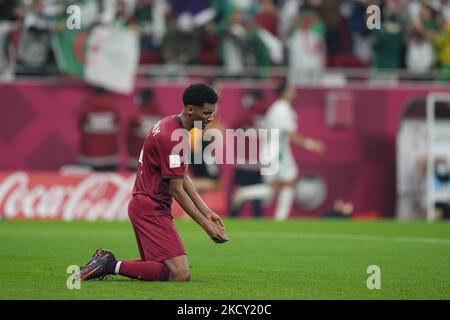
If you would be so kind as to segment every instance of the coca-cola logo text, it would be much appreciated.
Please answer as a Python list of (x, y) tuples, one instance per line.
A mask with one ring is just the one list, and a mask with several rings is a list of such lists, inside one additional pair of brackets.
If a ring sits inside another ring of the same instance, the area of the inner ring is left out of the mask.
[(135, 178), (134, 174), (128, 176), (112, 173), (98, 173), (87, 175), (65, 175), (54, 173), (38, 173), (17, 172), (10, 174), (0, 173), (0, 213), (9, 219), (18, 219), (22, 218), (39, 219), (86, 220), (122, 220), (127, 218), (127, 208)]

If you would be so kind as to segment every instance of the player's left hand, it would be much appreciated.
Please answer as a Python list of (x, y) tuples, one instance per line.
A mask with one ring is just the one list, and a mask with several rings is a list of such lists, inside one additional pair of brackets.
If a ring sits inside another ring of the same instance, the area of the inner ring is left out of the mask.
[(209, 219), (214, 222), (224, 230), (225, 230), (224, 224), (223, 221), (218, 214), (212, 211), (209, 214)]

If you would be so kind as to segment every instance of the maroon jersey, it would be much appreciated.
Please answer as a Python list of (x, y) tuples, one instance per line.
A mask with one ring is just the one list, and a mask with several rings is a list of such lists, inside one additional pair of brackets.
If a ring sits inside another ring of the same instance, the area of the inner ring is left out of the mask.
[(175, 136), (180, 139), (172, 142), (172, 133), (177, 129), (183, 129), (181, 120), (178, 115), (173, 115), (164, 118), (155, 124), (146, 137), (139, 161), (137, 171), (136, 180), (132, 194), (135, 199), (138, 200), (143, 210), (149, 215), (158, 215), (171, 214), (171, 208), (172, 196), (169, 190), (169, 180), (175, 178), (183, 178), (185, 167), (187, 160), (183, 151), (183, 146), (188, 146), (188, 132), (184, 129), (184, 136)]
[(127, 131), (126, 136), (126, 145), (128, 153), (130, 157), (130, 164), (136, 168), (138, 163), (139, 156), (146, 137), (149, 132), (153, 126), (155, 124), (162, 118), (158, 112), (156, 107), (150, 108), (143, 108), (136, 111), (131, 115), (128, 121)]

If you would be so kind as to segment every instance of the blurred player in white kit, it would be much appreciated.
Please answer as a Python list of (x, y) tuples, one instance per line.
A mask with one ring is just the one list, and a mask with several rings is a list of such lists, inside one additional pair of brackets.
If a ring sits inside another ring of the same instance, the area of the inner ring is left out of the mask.
[(262, 199), (268, 202), (278, 193), (278, 199), (274, 216), (275, 220), (282, 221), (288, 218), (291, 209), (295, 198), (295, 186), (299, 172), (297, 164), (293, 156), (290, 144), (293, 143), (294, 145), (316, 153), (323, 153), (325, 148), (324, 144), (320, 141), (315, 139), (305, 137), (297, 132), (297, 115), (292, 105), (296, 97), (295, 89), (284, 81), (277, 88), (278, 99), (271, 106), (264, 117), (264, 126), (270, 134), (271, 130), (279, 130), (279, 139), (277, 144), (270, 143), (271, 139), (267, 139), (267, 143), (262, 143), (261, 150), (261, 157), (270, 163), (274, 161), (279, 161), (279, 170), (274, 174), (262, 176), (265, 183), (251, 186), (238, 188), (234, 194), (232, 202), (234, 207), (240, 206), (243, 202), (258, 199)]

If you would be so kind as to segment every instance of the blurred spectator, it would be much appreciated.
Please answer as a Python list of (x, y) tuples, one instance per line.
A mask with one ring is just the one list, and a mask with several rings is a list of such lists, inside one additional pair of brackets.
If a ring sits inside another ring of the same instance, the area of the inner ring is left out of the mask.
[(348, 67), (353, 66), (351, 60), (351, 48), (350, 31), (347, 19), (344, 18), (340, 12), (340, 7), (343, 1), (325, 1), (322, 6), (320, 12), (326, 26), (325, 38), (325, 42), (327, 53), (327, 67)]
[(13, 36), (13, 32), (19, 30), (20, 24), (20, 13), (21, 15), (19, 4), (17, 0), (0, 0), (0, 75), (12, 75), (13, 71), (13, 65), (15, 57), (13, 42), (11, 40)]
[[(450, 1), (448, 0), (421, 0), (420, 2), (423, 4), (430, 6), (433, 10), (439, 13), (443, 16), (446, 21), (450, 20)], [(415, 0), (418, 1), (420, 0)]]
[(32, 0), (29, 6), (25, 6), (25, 13), (23, 27), (20, 37), (20, 41), (18, 49), (16, 73), (21, 74), (43, 74), (48, 73), (48, 69), (50, 62), (51, 46), (50, 42), (51, 32), (51, 17), (48, 11), (44, 10), (51, 7), (46, 7), (47, 3), (37, 0)]
[(138, 162), (145, 138), (152, 127), (155, 124), (161, 119), (161, 110), (154, 98), (154, 93), (152, 89), (144, 89), (140, 91), (135, 100), (135, 104), (137, 108), (131, 115), (128, 121), (126, 137), (126, 146), (129, 158), (129, 163), (128, 167), (130, 171), (135, 171), (138, 165)]
[[(273, 0), (260, 0), (254, 18), (254, 28), (257, 36), (261, 44), (261, 54), (266, 54), (268, 59), (267, 66), (272, 65), (279, 65), (285, 62), (283, 48), (283, 44), (280, 38), (277, 37), (277, 19), (276, 8), (273, 3)], [(259, 66), (263, 66), (260, 63)]]
[(219, 65), (220, 63), (219, 59), (220, 55), (220, 41), (214, 29), (214, 22), (210, 22), (203, 28), (202, 35), (202, 46), (199, 58), (200, 65)]
[(450, 0), (440, 0), (440, 6), (439, 10), (443, 15), (447, 21), (450, 21)]
[(170, 5), (175, 16), (178, 16), (184, 13), (188, 13), (193, 16), (199, 13), (204, 10), (208, 9), (211, 1), (209, 0), (188, 0), (190, 1), (182, 0), (169, 0)]
[(438, 25), (432, 8), (425, 4), (422, 4), (420, 8), (420, 14), (418, 20), (414, 20), (408, 25), (406, 36), (406, 66), (408, 70), (414, 73), (423, 73), (431, 70), (435, 60), (435, 54), (432, 41), (432, 37), (438, 30)]
[(438, 59), (440, 68), (443, 72), (441, 79), (445, 81), (449, 79), (450, 69), (450, 21), (442, 22), (442, 28), (440, 32), (434, 37), (434, 42), (437, 49), (438, 55)]
[(381, 29), (374, 29), (373, 31), (375, 39), (374, 40), (374, 67), (377, 69), (399, 69), (402, 65), (402, 53), (404, 44), (403, 40), (404, 24), (402, 13), (402, 8), (398, 0), (387, 0), (386, 5), (382, 10), (383, 18)]
[(143, 1), (138, 1), (136, 8), (134, 17), (141, 32), (140, 44), (141, 52), (140, 63), (147, 64), (155, 64), (161, 62), (160, 51), (160, 47), (167, 28), (166, 23), (166, 17), (170, 9), (166, 0), (147, 0)]
[(367, 17), (367, 4), (363, 1), (354, 1), (350, 7), (349, 24), (351, 34), (352, 48), (354, 54), (357, 58), (362, 66), (368, 66), (372, 63), (373, 57), (373, 48), (374, 38), (372, 33), (367, 27), (366, 23)]
[[(244, 56), (244, 62), (245, 66), (250, 67), (268, 67), (271, 65), (270, 54), (262, 36), (261, 31), (265, 32), (259, 28), (253, 20), (247, 21), (245, 26), (246, 30), (246, 35), (242, 44), (242, 48)], [(269, 33), (263, 33), (267, 35)]]
[(189, 12), (184, 12), (178, 16), (175, 20), (171, 20), (170, 22), (162, 44), (162, 55), (166, 63), (173, 64), (194, 64), (198, 62), (198, 57), (200, 53), (201, 43), (201, 31), (195, 24), (194, 18)]
[(248, 67), (253, 68), (251, 73), (262, 72), (259, 76), (266, 74), (267, 68), (273, 64), (280, 64), (283, 60), (283, 55), (281, 41), (274, 34), (276, 31), (276, 23), (264, 21), (263, 16), (270, 16), (270, 19), (277, 19), (273, 12), (273, 8), (269, 2), (261, 2), (261, 6), (257, 6), (255, 2), (251, 1), (247, 1), (238, 5), (233, 2), (235, 6), (230, 12), (222, 34), (222, 57), (225, 70), (229, 75), (236, 76), (242, 76), (244, 69)]
[[(252, 150), (257, 152), (253, 155), (249, 152), (253, 146), (257, 146), (260, 144), (256, 130), (253, 135), (250, 130), (247, 135), (245, 131), (262, 127), (260, 122), (269, 106), (265, 100), (264, 94), (258, 90), (250, 90), (244, 94), (241, 103), (241, 111), (235, 121), (231, 123), (230, 128), (235, 129), (240, 129), (244, 130), (245, 144), (245, 153), (242, 158), (238, 158), (235, 166), (233, 182), (232, 184), (234, 188), (245, 186), (257, 185), (263, 183), (262, 177), (260, 173), (259, 156), (258, 158), (259, 151), (257, 147)], [(252, 216), (260, 218), (263, 214), (263, 206), (264, 204), (262, 199), (255, 199), (251, 201), (252, 205)], [(230, 213), (230, 217), (237, 217), (241, 211), (242, 203), (240, 207), (236, 207), (230, 206), (232, 209)]]
[(118, 132), (119, 132), (119, 114), (109, 93), (102, 88), (95, 88), (93, 96), (89, 98), (82, 104), (78, 121), (78, 126), (80, 133), (80, 148), (77, 162), (81, 165), (88, 166), (98, 171), (112, 171), (118, 169), (119, 159)]
[(120, 26), (131, 25), (133, 25), (137, 23), (134, 19), (134, 15), (133, 17), (135, 6), (135, 1), (116, 0), (116, 14), (114, 18), (113, 19), (116, 24)]
[(80, 7), (81, 13), (81, 27), (84, 28), (88, 28), (99, 22), (100, 11), (101, 9), (101, 5), (99, 1), (93, 1), (85, 0), (83, 1), (73, 1)]
[(224, 33), (233, 14), (234, 14), (235, 8), (230, 1), (226, 0), (211, 0), (211, 8), (215, 14), (212, 23), (212, 28), (217, 35), (222, 36)]
[[(450, 167), (449, 160), (446, 156), (438, 155), (434, 159), (434, 173), (432, 179), (432, 186), (435, 193), (434, 198), (436, 208), (440, 213), (440, 218), (450, 218)], [(427, 160), (424, 156), (417, 164), (416, 169), (416, 178), (415, 182), (418, 184), (416, 197), (416, 201), (423, 210), (427, 207), (427, 191), (426, 193), (427, 185)]]
[(0, 0), (0, 20), (3, 21), (15, 21), (17, 20), (19, 15), (18, 11), (19, 7), (19, 0)]
[(277, 31), (280, 38), (284, 41), (286, 40), (288, 36), (289, 30), (293, 24), (295, 19), (297, 19), (299, 8), (303, 4), (303, 0), (284, 0), (278, 11), (278, 24)]
[(257, 9), (257, 1), (259, 0), (226, 0), (228, 1), (238, 10), (243, 11), (245, 15), (250, 16), (254, 15)]
[[(171, 15), (169, 19), (170, 28), (165, 40), (163, 51), (163, 55), (166, 61), (172, 62), (176, 64), (218, 64), (219, 50), (219, 41), (215, 33), (213, 22), (217, 14), (214, 4), (209, 0), (182, 1), (178, 0), (170, 0), (171, 10)], [(173, 54), (173, 49), (177, 50), (178, 54)], [(174, 58), (173, 56), (179, 56)]]
[(447, 197), (447, 201), (444, 201), (444, 199), (440, 199), (440, 201), (437, 201), (436, 206), (441, 212), (441, 217), (448, 219), (450, 218), (450, 167), (448, 159), (442, 157), (436, 160), (435, 175), (433, 183), (433, 187), (438, 190), (446, 191)]
[(277, 10), (272, 0), (259, 0), (257, 3), (257, 9), (255, 13), (254, 19), (257, 26), (266, 30), (270, 32), (275, 36), (277, 35), (277, 27), (278, 21), (277, 14)]
[(306, 5), (302, 5), (299, 10), (299, 14), (290, 29), (290, 34), (288, 38), (288, 60), (290, 76), (290, 80), (294, 83), (311, 83), (317, 81), (325, 66), (326, 53), (325, 42), (325, 25), (318, 14), (316, 8)]
[(406, 19), (408, 19), (410, 21), (416, 21), (420, 20), (420, 16), (421, 14), (420, 12), (422, 7), (423, 1), (424, 0), (409, 0), (409, 2), (406, 7)]
[[(405, 68), (414, 73), (425, 73), (432, 70), (437, 61), (440, 67), (444, 67), (442, 41), (436, 42), (436, 34), (445, 35), (439, 26), (450, 19), (450, 0), (339, 0), (333, 1), (313, 0), (65, 0), (0, 0), (0, 71), (13, 69), (14, 63), (17, 74), (51, 74), (56, 72), (55, 59), (61, 73), (82, 76), (87, 39), (92, 29), (99, 25), (111, 25), (123, 28), (132, 28), (140, 32), (140, 64), (155, 64), (168, 63), (182, 66), (187, 64), (224, 66), (225, 74), (238, 77), (254, 75), (258, 77), (269, 75), (270, 65), (287, 65), (292, 78), (296, 83), (315, 83), (325, 67), (373, 67), (379, 69), (390, 69)], [(367, 7), (374, 4), (381, 6), (382, 30), (369, 30), (366, 25)], [(78, 5), (81, 10), (81, 30), (68, 30), (65, 23), (67, 17), (66, 8), (72, 4)], [(177, 72), (184, 73), (182, 68), (173, 68)]]
[(240, 74), (243, 70), (245, 65), (244, 59), (243, 44), (245, 40), (247, 33), (245, 26), (245, 16), (243, 11), (239, 10), (235, 10), (231, 16), (227, 25), (223, 38), (222, 48), (223, 62), (227, 73), (234, 75)]
[(127, 24), (131, 21), (133, 21), (133, 15), (135, 7), (135, 1), (115, 0), (102, 0), (101, 5), (102, 3), (102, 9), (100, 18), (100, 22), (103, 24), (123, 26)]

